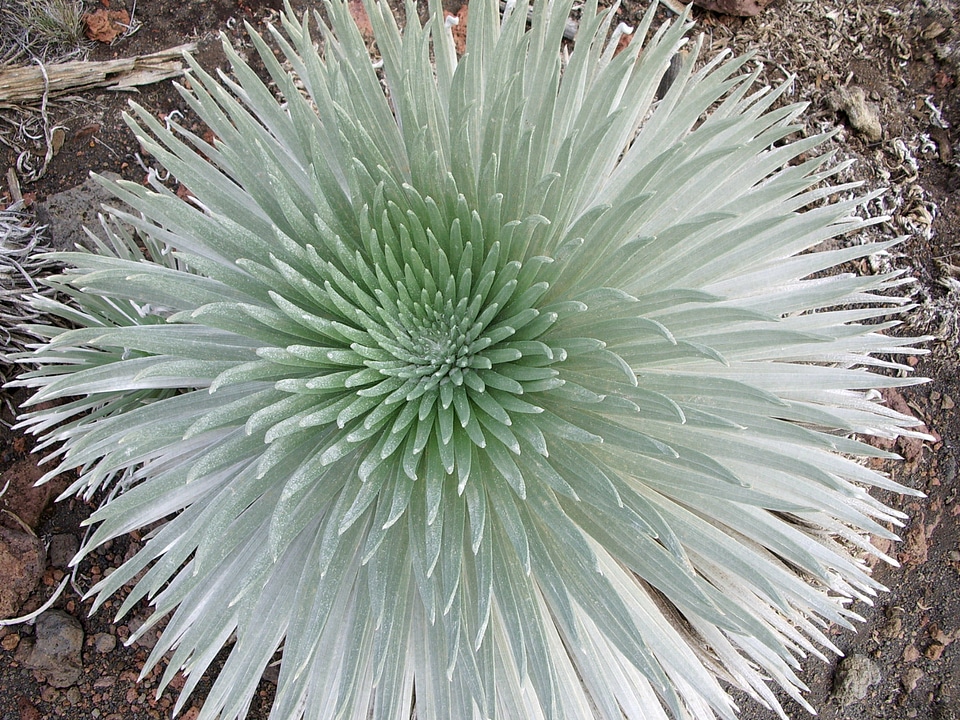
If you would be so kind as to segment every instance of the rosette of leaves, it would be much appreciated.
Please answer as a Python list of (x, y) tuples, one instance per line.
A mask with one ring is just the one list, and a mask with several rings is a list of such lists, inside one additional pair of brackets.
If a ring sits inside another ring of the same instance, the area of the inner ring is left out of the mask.
[(678, 78), (658, 100), (659, 81), (685, 40), (685, 20), (652, 31), (653, 8), (620, 54), (610, 36), (612, 12), (587, 2), (573, 51), (560, 51), (570, 0), (517, 7), (501, 18), (496, 0), (471, 2), (466, 52), (458, 58), (438, 1), (422, 26), (412, 5), (403, 31), (383, 4), (366, 2), (383, 68), (376, 68), (344, 2), (332, 0), (319, 24), (321, 49), (289, 8), (273, 38), (285, 63), (251, 30), (271, 84), (267, 84), (227, 45), (233, 73), (216, 79), (194, 63), (185, 101), (216, 135), (211, 143), (181, 126), (169, 130), (136, 105), (130, 123), (145, 148), (194, 194), (188, 202), (161, 186), (111, 185), (133, 211), (111, 211), (154, 249), (146, 256), (114, 225), (97, 251), (57, 256), (71, 267), (54, 282), (72, 292), (76, 330), (51, 329), (20, 382), (36, 391), (30, 403), (65, 402), (25, 413), (23, 424), (60, 447), (49, 475), (80, 469), (70, 494), (110, 493), (77, 560), (107, 541), (138, 528), (152, 529), (140, 552), (91, 589), (95, 605), (134, 580), (120, 613), (147, 597), (156, 613), (138, 632), (170, 616), (146, 667), (170, 657), (161, 687), (183, 670), (182, 704), (223, 647), (231, 648), (200, 713), (201, 719), (244, 717), (266, 664), (283, 649), (271, 718), (407, 719), (415, 702), (418, 718), (732, 718), (731, 685), (779, 711), (771, 680), (801, 702), (798, 657), (833, 647), (823, 628), (857, 619), (847, 603), (880, 590), (857, 553), (881, 554), (868, 543), (905, 517), (867, 494), (870, 487), (912, 493), (856, 459), (892, 456), (853, 437), (915, 435), (916, 420), (885, 408), (875, 390), (913, 383), (897, 360), (916, 340), (887, 336), (903, 277), (824, 272), (894, 243), (818, 245), (882, 221), (858, 216), (874, 195), (858, 197), (816, 149), (826, 137), (797, 137), (800, 106), (779, 104), (785, 89), (756, 89), (747, 57), (696, 65), (700, 42), (682, 56)]

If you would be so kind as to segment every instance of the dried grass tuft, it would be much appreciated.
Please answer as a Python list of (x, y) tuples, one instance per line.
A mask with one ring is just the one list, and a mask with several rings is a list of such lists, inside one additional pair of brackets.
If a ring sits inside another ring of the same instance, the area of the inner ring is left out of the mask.
[(91, 46), (85, 38), (82, 18), (84, 10), (82, 0), (20, 0), (0, 10), (0, 65), (29, 63), (38, 60), (45, 62), (61, 62), (67, 60), (85, 58)]

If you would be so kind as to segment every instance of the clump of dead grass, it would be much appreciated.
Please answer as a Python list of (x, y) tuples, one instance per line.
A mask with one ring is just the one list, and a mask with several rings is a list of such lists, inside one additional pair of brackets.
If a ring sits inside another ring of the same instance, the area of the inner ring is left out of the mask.
[(89, 42), (85, 39), (83, 21), (84, 8), (82, 0), (18, 0), (0, 9), (0, 65), (22, 64), (39, 60), (43, 62), (57, 62), (85, 57), (89, 49)]

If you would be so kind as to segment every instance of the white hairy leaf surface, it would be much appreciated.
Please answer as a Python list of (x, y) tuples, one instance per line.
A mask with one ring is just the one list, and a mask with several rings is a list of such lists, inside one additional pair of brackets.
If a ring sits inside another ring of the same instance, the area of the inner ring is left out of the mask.
[(195, 198), (187, 203), (159, 184), (106, 183), (133, 211), (113, 210), (93, 251), (59, 254), (68, 269), (50, 281), (62, 298), (35, 297), (35, 309), (67, 319), (75, 328), (34, 327), (45, 342), (18, 358), (27, 368), (18, 383), (35, 390), (20, 421), (53, 455), (50, 473), (81, 471), (67, 495), (108, 497), (88, 521), (93, 530), (76, 561), (110, 539), (160, 522), (138, 554), (91, 590), (96, 606), (136, 578), (120, 614), (145, 597), (168, 622), (146, 668), (170, 656), (162, 687), (180, 670), (187, 675), (179, 709), (224, 645), (231, 648), (199, 720), (244, 718), (264, 668), (283, 649), (272, 719), (407, 720), (414, 702), (419, 720), (734, 718), (731, 685), (781, 713), (772, 683), (802, 702), (797, 658), (834, 649), (822, 628), (857, 620), (848, 603), (881, 590), (857, 555), (906, 516), (870, 496), (871, 487), (914, 494), (857, 459), (894, 457), (859, 441), (856, 435), (917, 436), (917, 421), (882, 406), (875, 390), (917, 383), (898, 359), (923, 339), (886, 335), (905, 302), (898, 273), (865, 277), (825, 272), (896, 243), (817, 246), (879, 222), (861, 215), (871, 196), (828, 202), (855, 186), (829, 184), (842, 167), (815, 153), (826, 137), (795, 139), (802, 107), (778, 103), (785, 89), (756, 89), (748, 58), (718, 58), (700, 67), (696, 40), (667, 94), (656, 98), (661, 77), (686, 39), (687, 19), (653, 29), (655, 4), (619, 55), (609, 40), (612, 12), (587, 2), (572, 53), (561, 47), (571, 0), (525, 4), (473, 0), (466, 53), (458, 58), (438, 0), (426, 22), (399, 28), (387, 6), (365, 0), (383, 65), (379, 75), (343, 0), (330, 0), (326, 16), (300, 20), (288, 9), (273, 37), (293, 74), (250, 29), (275, 88), (265, 85), (228, 45), (233, 74), (215, 78), (194, 63), (184, 99), (216, 136), (210, 143), (133, 105), (129, 124), (143, 145)]

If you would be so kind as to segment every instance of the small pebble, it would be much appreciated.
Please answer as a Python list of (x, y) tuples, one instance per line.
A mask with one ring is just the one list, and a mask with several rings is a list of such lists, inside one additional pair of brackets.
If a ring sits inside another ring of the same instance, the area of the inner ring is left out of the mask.
[(48, 553), (49, 565), (65, 569), (69, 566), (69, 563), (79, 550), (79, 544), (75, 535), (66, 533), (53, 535), (50, 539)]
[(887, 639), (894, 639), (902, 636), (902, 618), (895, 616), (890, 618), (889, 618), (879, 630), (881, 636)]
[(115, 636), (108, 633), (97, 633), (94, 637), (94, 644), (98, 652), (103, 653), (108, 653), (113, 651), (116, 647), (117, 643), (117, 639)]
[(863, 89), (859, 87), (853, 86), (839, 89), (827, 97), (827, 102), (835, 109), (845, 113), (852, 127), (866, 137), (868, 141), (875, 142), (882, 139), (882, 128), (877, 106), (873, 103), (868, 101)]
[(21, 697), (18, 702), (19, 716), (19, 720), (41, 720), (42, 717), (39, 711), (32, 703), (24, 697)]
[(916, 667), (910, 667), (905, 670), (901, 678), (901, 685), (906, 692), (912, 692), (916, 687), (918, 683), (924, 676), (924, 672)]
[(864, 655), (852, 655), (842, 660), (837, 667), (834, 682), (834, 695), (839, 704), (843, 707), (861, 700), (867, 696), (869, 687), (880, 682), (881, 678), (880, 669), (876, 662)]

